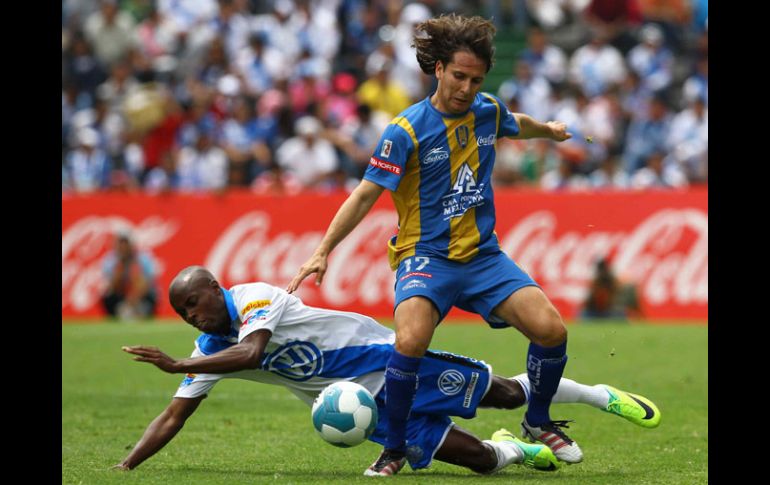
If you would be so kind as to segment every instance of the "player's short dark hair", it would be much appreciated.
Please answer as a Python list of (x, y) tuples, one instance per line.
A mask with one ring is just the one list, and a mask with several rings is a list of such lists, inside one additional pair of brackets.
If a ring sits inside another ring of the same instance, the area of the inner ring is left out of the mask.
[(461, 51), (468, 51), (487, 62), (487, 73), (493, 66), (495, 49), (493, 41), (496, 30), (492, 22), (479, 16), (465, 17), (452, 13), (427, 20), (417, 25), (412, 47), (416, 47), (416, 54), (419, 65), (423, 72), (430, 75), (434, 74), (436, 63), (440, 61), (445, 66), (452, 60), (454, 53)]

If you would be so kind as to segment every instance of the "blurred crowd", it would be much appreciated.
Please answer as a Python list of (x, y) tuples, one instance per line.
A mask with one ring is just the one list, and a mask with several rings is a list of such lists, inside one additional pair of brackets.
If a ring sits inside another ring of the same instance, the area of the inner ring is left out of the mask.
[(527, 38), (515, 58), (496, 65), (511, 77), (485, 89), (498, 95), (512, 111), (527, 113), (543, 121), (556, 118), (567, 123), (574, 139), (563, 143), (500, 139), (494, 179), (496, 186), (530, 186), (550, 190), (583, 190), (604, 187), (637, 189), (708, 184), (708, 57), (707, 0), (437, 0), (421, 2), (398, 0), (62, 0), (62, 189), (64, 193), (106, 190), (147, 191), (224, 191), (231, 187), (244, 187), (259, 193), (294, 193), (304, 190), (351, 190), (359, 181), (383, 129), (396, 114), (434, 90), (436, 80), (420, 72), (411, 43), (415, 24), (442, 13), (454, 12), (492, 17), (500, 33), (511, 32)]

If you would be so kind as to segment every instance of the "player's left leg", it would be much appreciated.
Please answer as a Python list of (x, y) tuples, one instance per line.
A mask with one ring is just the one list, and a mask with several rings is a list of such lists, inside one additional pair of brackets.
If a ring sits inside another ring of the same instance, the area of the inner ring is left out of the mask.
[(576, 442), (566, 435), (562, 428), (566, 427), (566, 421), (553, 421), (550, 416), (550, 404), (558, 386), (567, 361), (566, 349), (567, 331), (558, 312), (538, 286), (526, 286), (515, 291), (493, 309), (492, 314), (496, 317), (515, 327), (531, 340), (527, 357), (527, 369), (530, 380), (530, 388), (531, 392), (527, 410), (522, 423), (522, 432), (524, 436), (549, 445), (559, 459), (574, 464), (583, 460), (583, 454)]
[[(659, 425), (661, 417), (660, 411), (652, 401), (643, 396), (626, 392), (605, 384), (587, 385), (562, 377), (557, 390), (552, 399), (552, 403), (581, 403), (621, 417), (633, 423), (646, 428), (653, 428)], [(497, 375), (492, 376), (492, 380), (489, 390), (479, 404), (479, 408), (515, 409), (527, 403), (530, 392), (529, 376), (524, 373), (508, 379)]]
[(434, 458), (444, 462), (468, 468), (477, 473), (486, 474), (494, 473), (511, 464), (518, 464), (544, 471), (555, 470), (558, 466), (558, 461), (549, 448), (543, 445), (532, 445), (524, 443), (502, 429), (493, 435), (493, 439), (482, 441), (472, 434), (455, 425), (450, 430), (441, 446), (437, 451)]
[(565, 422), (551, 420), (549, 410), (552, 396), (556, 391), (567, 361), (567, 330), (558, 312), (532, 278), (505, 254), (501, 252), (494, 254), (479, 256), (472, 261), (470, 270), (465, 272), (463, 290), (456, 305), (465, 310), (478, 313), (494, 328), (513, 326), (526, 336), (530, 341), (527, 358), (527, 371), (530, 376), (532, 392), (522, 425), (522, 433), (548, 444), (559, 459), (572, 463), (582, 462), (582, 452), (576, 442), (568, 437), (562, 429)]

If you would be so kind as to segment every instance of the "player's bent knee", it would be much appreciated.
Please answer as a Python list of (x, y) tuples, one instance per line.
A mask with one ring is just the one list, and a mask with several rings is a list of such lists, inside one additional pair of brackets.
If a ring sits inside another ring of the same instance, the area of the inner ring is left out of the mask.
[(424, 356), (426, 352), (426, 348), (422, 346), (412, 346), (406, 345), (398, 346), (398, 344), (395, 348), (397, 352), (407, 357), (420, 358)]
[(430, 344), (438, 319), (438, 312), (428, 298), (413, 297), (399, 304), (395, 312), (396, 339), (395, 348), (399, 353), (412, 357), (421, 357), (426, 351)]
[(425, 342), (421, 341), (421, 339), (410, 336), (400, 337), (402, 336), (397, 336), (395, 347), (396, 351), (403, 355), (410, 357), (422, 357), (425, 353), (431, 341)]
[(563, 344), (567, 339), (567, 328), (557, 313), (556, 315), (550, 315), (546, 318), (542, 319), (540, 324), (536, 326), (535, 330), (532, 332), (533, 336), (532, 341), (536, 344), (545, 347), (552, 347)]

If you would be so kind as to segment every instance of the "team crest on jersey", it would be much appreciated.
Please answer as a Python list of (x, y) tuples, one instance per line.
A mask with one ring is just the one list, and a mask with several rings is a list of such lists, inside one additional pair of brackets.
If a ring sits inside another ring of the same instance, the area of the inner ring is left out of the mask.
[(455, 134), (458, 142), (461, 147), (465, 148), (467, 144), (469, 136), (469, 128), (465, 125), (461, 125), (455, 130)]
[(275, 373), (289, 379), (297, 381), (305, 381), (320, 373), (323, 368), (323, 355), (316, 345), (310, 342), (298, 341), (294, 341), (283, 345), (268, 354), (263, 360), (262, 369)]
[(392, 141), (388, 139), (385, 139), (383, 143), (380, 154), (381, 157), (385, 157), (386, 158), (390, 156), (392, 145)]
[(447, 396), (452, 396), (459, 393), (462, 389), (465, 383), (465, 378), (459, 371), (452, 369), (443, 372), (438, 379), (438, 386), (440, 391)]

